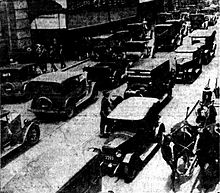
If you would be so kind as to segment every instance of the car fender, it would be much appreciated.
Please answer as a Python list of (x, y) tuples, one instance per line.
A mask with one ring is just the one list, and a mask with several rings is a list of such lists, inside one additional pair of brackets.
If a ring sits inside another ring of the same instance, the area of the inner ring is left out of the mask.
[(38, 128), (40, 133), (39, 125), (35, 122), (30, 122), (29, 124), (24, 127), (26, 127), (24, 131), (23, 143), (24, 141), (25, 143), (27, 135), (30, 129), (33, 125), (36, 125)]
[(129, 164), (133, 154), (134, 154), (134, 152), (132, 153), (127, 153), (124, 158), (122, 162), (122, 163)]
[(158, 136), (160, 133), (161, 131), (161, 133), (165, 132), (165, 125), (163, 123), (159, 123), (159, 124), (155, 129), (155, 136)]
[(89, 83), (89, 85), (90, 89), (89, 87), (88, 98), (89, 98), (93, 95), (93, 91), (94, 93), (96, 88), (97, 90), (96, 85), (97, 87), (97, 83), (92, 81), (92, 82)]
[(66, 105), (73, 104), (75, 105), (74, 98), (73, 97), (69, 97), (65, 100), (64, 107), (65, 108), (68, 106)]

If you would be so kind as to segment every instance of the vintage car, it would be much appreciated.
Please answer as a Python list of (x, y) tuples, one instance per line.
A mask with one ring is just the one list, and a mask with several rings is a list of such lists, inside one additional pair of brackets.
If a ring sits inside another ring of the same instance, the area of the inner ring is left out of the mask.
[(217, 15), (215, 9), (210, 7), (206, 7), (202, 9), (198, 12), (205, 14), (206, 21), (207, 19), (208, 21), (208, 25), (210, 26), (214, 26), (217, 22)]
[(180, 39), (180, 34), (181, 25), (176, 25), (173, 23), (166, 23), (162, 24), (159, 24), (155, 25), (155, 50), (157, 51), (161, 50), (168, 51), (175, 49), (178, 45)]
[(137, 61), (142, 58), (146, 58), (149, 57), (150, 53), (150, 50), (148, 46), (148, 41), (127, 41), (129, 42), (125, 42), (122, 46), (123, 46), (124, 53), (126, 58), (130, 65), (134, 64), (132, 63), (136, 61)]
[(152, 37), (152, 35), (150, 29), (148, 29), (147, 22), (143, 21), (144, 22), (136, 23), (131, 23), (127, 25), (127, 28), (130, 33), (131, 40), (134, 41), (146, 41), (151, 39)]
[(204, 52), (203, 59), (203, 63), (204, 65), (209, 64), (209, 63), (215, 55), (216, 45), (217, 47), (215, 38), (216, 34), (216, 30), (209, 29), (205, 30), (203, 29), (199, 29), (194, 31), (188, 36), (191, 37), (192, 44), (201, 43), (205, 44), (204, 45), (203, 48)]
[(91, 66), (88, 66), (84, 67), (84, 71), (87, 71), (88, 73), (88, 79), (93, 81), (97, 83), (97, 85), (101, 86), (118, 86), (123, 81), (125, 74), (125, 72), (128, 66), (128, 62), (125, 60), (112, 60), (108, 61), (105, 61), (99, 62), (95, 65)]
[(121, 31), (117, 31), (113, 34), (113, 38), (114, 40), (116, 45), (120, 45), (119, 46), (128, 41), (131, 39), (131, 35), (129, 31), (130, 30), (119, 30)]
[(176, 82), (179, 83), (191, 83), (199, 76), (202, 71), (202, 50), (203, 44), (198, 44), (190, 45), (186, 44), (188, 45), (183, 45), (179, 47), (175, 50), (176, 56)]
[(11, 112), (7, 110), (1, 109), (0, 113), (1, 129), (1, 157), (3, 157), (12, 151), (23, 145), (32, 146), (38, 142), (40, 137), (40, 131), (39, 126), (36, 122), (25, 119), (23, 122), (19, 113), (15, 112)]
[(162, 138), (163, 133), (165, 130), (164, 124), (159, 122), (160, 115), (158, 115), (160, 108), (159, 100), (155, 98), (139, 97), (131, 97), (124, 100), (119, 104), (116, 107), (107, 117), (109, 130), (111, 130), (111, 133), (108, 139), (105, 141), (101, 151), (101, 159), (102, 157), (101, 168), (104, 175), (123, 177), (126, 183), (132, 181), (150, 158), (159, 148), (159, 144)]
[(170, 62), (168, 59), (162, 58), (149, 58), (145, 59), (142, 59), (134, 64), (134, 67), (132, 67), (128, 69), (126, 74), (127, 84), (127, 88), (124, 94), (124, 97), (127, 98), (131, 96), (136, 96), (153, 97), (158, 98), (161, 102), (163, 101), (167, 101), (164, 99), (170, 99), (172, 96), (172, 89), (174, 85), (174, 78), (175, 78), (173, 70), (171, 70), (170, 66)]
[(53, 73), (44, 74), (34, 79), (28, 84), (27, 89), (30, 93), (34, 96), (31, 105), (31, 109), (35, 114), (37, 116), (41, 116), (45, 114), (64, 114), (67, 118), (71, 118), (76, 112), (76, 108), (81, 104), (89, 99), (91, 99), (97, 95), (96, 83), (87, 80), (87, 74), (82, 72), (77, 71), (73, 72), (69, 71), (60, 72), (62, 71), (52, 72)]
[(201, 13), (197, 13), (195, 14), (191, 14), (189, 15), (190, 21), (190, 25), (191, 25), (190, 27), (191, 31), (198, 29), (207, 29), (208, 27), (208, 21), (205, 20), (205, 14)]
[(30, 95), (28, 95), (25, 91), (27, 83), (33, 78), (39, 75), (36, 70), (35, 65), (34, 63), (23, 64), (13, 63), (14, 64), (9, 64), (5, 66), (1, 66), (0, 68), (1, 80), (1, 96), (2, 102), (4, 102), (11, 99), (16, 97), (17, 98), (30, 99)]
[(162, 24), (166, 22), (166, 20), (170, 20), (174, 19), (173, 16), (173, 14), (169, 12), (161, 12), (157, 14), (157, 24)]
[(91, 42), (93, 46), (92, 45), (92, 50), (91, 59), (97, 61), (103, 60), (107, 57), (111, 57), (111, 52), (110, 54), (111, 49), (114, 45), (114, 34), (112, 33), (110, 34), (105, 34), (97, 36), (95, 36), (91, 38)]

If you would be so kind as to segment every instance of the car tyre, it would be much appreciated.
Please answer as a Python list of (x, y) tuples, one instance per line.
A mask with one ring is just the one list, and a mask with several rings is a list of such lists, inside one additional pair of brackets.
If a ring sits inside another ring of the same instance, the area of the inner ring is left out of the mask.
[(36, 124), (32, 124), (29, 129), (26, 137), (26, 142), (28, 146), (32, 146), (34, 145), (39, 141), (40, 137), (40, 130), (38, 125)]

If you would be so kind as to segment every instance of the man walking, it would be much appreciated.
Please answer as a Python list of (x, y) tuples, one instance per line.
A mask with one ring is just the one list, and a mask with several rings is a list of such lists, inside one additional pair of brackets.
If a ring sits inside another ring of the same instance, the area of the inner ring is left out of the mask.
[(101, 102), (101, 109), (100, 114), (101, 118), (100, 125), (100, 137), (105, 137), (106, 135), (105, 127), (106, 127), (108, 119), (107, 121), (107, 117), (110, 113), (112, 109), (111, 108), (111, 102), (109, 100), (109, 95), (107, 91), (104, 91), (103, 94), (103, 98)]

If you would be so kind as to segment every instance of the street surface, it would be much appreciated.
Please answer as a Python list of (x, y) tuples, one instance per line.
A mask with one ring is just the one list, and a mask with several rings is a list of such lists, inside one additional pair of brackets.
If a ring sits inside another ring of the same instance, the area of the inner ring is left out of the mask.
[[(101, 147), (105, 139), (101, 139), (98, 137), (100, 120), (99, 112), (100, 112), (101, 93), (99, 93), (99, 98), (94, 104), (86, 104), (81, 107), (79, 114), (70, 120), (62, 120), (56, 117), (56, 121), (40, 121), (41, 137), (40, 142), (33, 147), (17, 156), (10, 155), (10, 159), (2, 169), (1, 173), (6, 175), (1, 175), (1, 188), (5, 185), (18, 174), (25, 174), (31, 166), (29, 162), (34, 160), (38, 160), (38, 164), (41, 163), (43, 167), (45, 163), (50, 161), (50, 157), (41, 157), (50, 150), (45, 146), (48, 142), (50, 147), (56, 147), (59, 142), (59, 138), (64, 137), (66, 140), (71, 139), (71, 143), (68, 143), (75, 152), (80, 152), (82, 153), (92, 147), (102, 148)], [(184, 119), (185, 117), (187, 107), (192, 108), (197, 101), (197, 100), (201, 100), (203, 89), (207, 83), (209, 78), (211, 79), (209, 87), (214, 88), (215, 80), (219, 75), (220, 53), (220, 22), (218, 22), (216, 26), (217, 30), (217, 40), (218, 44), (216, 56), (209, 65), (203, 67), (203, 72), (195, 82), (189, 85), (177, 84), (173, 90), (173, 98), (170, 102), (161, 112), (161, 121), (166, 125), (166, 131), (169, 131), (174, 124)], [(112, 190), (116, 193), (165, 193), (170, 192), (170, 178), (171, 170), (162, 157), (160, 149), (133, 181), (129, 184), (124, 183), (124, 181), (116, 178), (103, 177), (102, 190), (104, 191)], [(180, 179), (180, 181), (176, 187), (178, 193), (195, 193), (199, 192), (199, 180), (198, 182), (199, 167), (197, 167), (192, 178), (188, 179)], [(24, 116), (22, 117), (32, 119), (36, 117), (29, 111), (30, 107), (30, 101), (26, 103), (11, 105), (4, 105), (4, 109), (15, 110)], [(220, 185), (215, 185), (206, 192), (213, 193), (220, 192)], [(126, 88), (125, 84), (114, 91), (116, 92), (122, 92)], [(217, 99), (215, 103), (219, 105), (219, 101)], [(48, 168), (42, 167), (45, 171)], [(189, 122), (194, 119), (193, 116)]]

